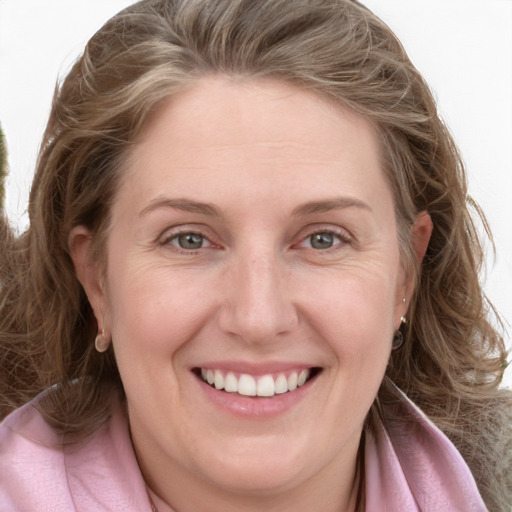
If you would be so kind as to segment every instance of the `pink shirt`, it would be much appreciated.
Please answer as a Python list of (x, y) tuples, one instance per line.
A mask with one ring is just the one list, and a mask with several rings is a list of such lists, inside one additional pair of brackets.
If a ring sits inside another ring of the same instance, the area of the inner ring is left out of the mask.
[[(146, 486), (136, 461), (129, 434), (127, 418), (120, 404), (113, 402), (111, 417), (85, 445), (62, 448), (59, 438), (35, 409), (33, 401), (14, 412), (0, 424), (0, 512), (98, 512), (102, 511), (152, 512)], [(365, 443), (366, 512), (483, 512), (487, 510), (480, 496), (471, 473), (455, 447), (425, 415), (390, 383), (400, 402), (392, 410), (384, 409), (384, 419), (376, 428), (374, 434), (367, 433)], [(159, 512), (173, 511), (157, 497), (152, 495)]]

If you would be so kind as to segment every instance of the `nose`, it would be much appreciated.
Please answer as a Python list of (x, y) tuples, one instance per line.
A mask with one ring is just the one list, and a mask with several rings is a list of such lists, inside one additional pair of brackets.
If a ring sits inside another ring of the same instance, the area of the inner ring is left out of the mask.
[(222, 284), (226, 287), (225, 300), (221, 307), (219, 318), (219, 326), (225, 332), (238, 337), (247, 343), (254, 344), (261, 344), (272, 343), (283, 336), (292, 332), (299, 322), (297, 310), (291, 297), (290, 279), (289, 272), (276, 255), (263, 253), (259, 254), (254, 254), (238, 258), (229, 268), (229, 274)]

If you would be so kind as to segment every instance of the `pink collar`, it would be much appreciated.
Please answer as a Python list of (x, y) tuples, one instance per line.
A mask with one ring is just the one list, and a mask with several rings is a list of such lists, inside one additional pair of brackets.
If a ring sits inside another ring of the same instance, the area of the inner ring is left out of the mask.
[(382, 416), (374, 430), (367, 433), (365, 440), (365, 448), (366, 512), (483, 512), (487, 510), (468, 467), (455, 447), (441, 431), (436, 427), (414, 403), (390, 381), (386, 380), (385, 385), (389, 394), (395, 398), (393, 402), (382, 406)]

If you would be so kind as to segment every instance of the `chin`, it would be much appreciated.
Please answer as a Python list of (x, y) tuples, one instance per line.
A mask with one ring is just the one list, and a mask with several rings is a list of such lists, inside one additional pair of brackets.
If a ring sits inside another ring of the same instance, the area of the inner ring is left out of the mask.
[(293, 487), (308, 477), (300, 474), (309, 466), (300, 462), (305, 458), (294, 454), (295, 450), (291, 447), (285, 449), (283, 439), (276, 443), (250, 443), (242, 449), (224, 453), (219, 459), (219, 452), (215, 453), (216, 461), (208, 466), (209, 480), (216, 485), (230, 491), (263, 496), (278, 493)]

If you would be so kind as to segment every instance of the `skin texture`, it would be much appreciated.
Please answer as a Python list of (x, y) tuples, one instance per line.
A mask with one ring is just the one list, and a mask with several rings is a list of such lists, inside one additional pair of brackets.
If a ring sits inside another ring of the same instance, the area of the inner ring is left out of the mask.
[[(112, 212), (112, 223), (108, 238), (106, 275), (102, 279), (98, 266), (88, 264), (87, 253), (91, 236), (84, 227), (75, 227), (69, 239), (79, 277), (93, 306), (99, 325), (112, 340), (127, 399), (133, 443), (147, 485), (178, 511), (285, 510), (352, 510), (355, 502), (355, 465), (364, 420), (378, 390), (390, 353), (392, 336), (406, 312), (414, 281), (401, 266), (392, 193), (382, 171), (377, 137), (371, 125), (362, 116), (300, 88), (275, 81), (244, 82), (210, 76), (162, 104), (144, 128), (132, 152)], [(251, 364), (262, 368), (272, 363), (321, 368), (321, 372), (303, 388), (303, 396), (284, 411), (271, 417), (238, 416), (212, 402), (192, 369), (221, 363), (229, 365)], [(431, 229), (429, 215), (421, 214), (413, 230), (417, 258), (421, 261)], [(181, 248), (176, 233), (201, 234), (202, 246), (194, 251)], [(329, 249), (314, 248), (311, 234), (329, 232), (333, 242)], [(209, 204), (209, 208), (191, 206), (190, 201)]]

